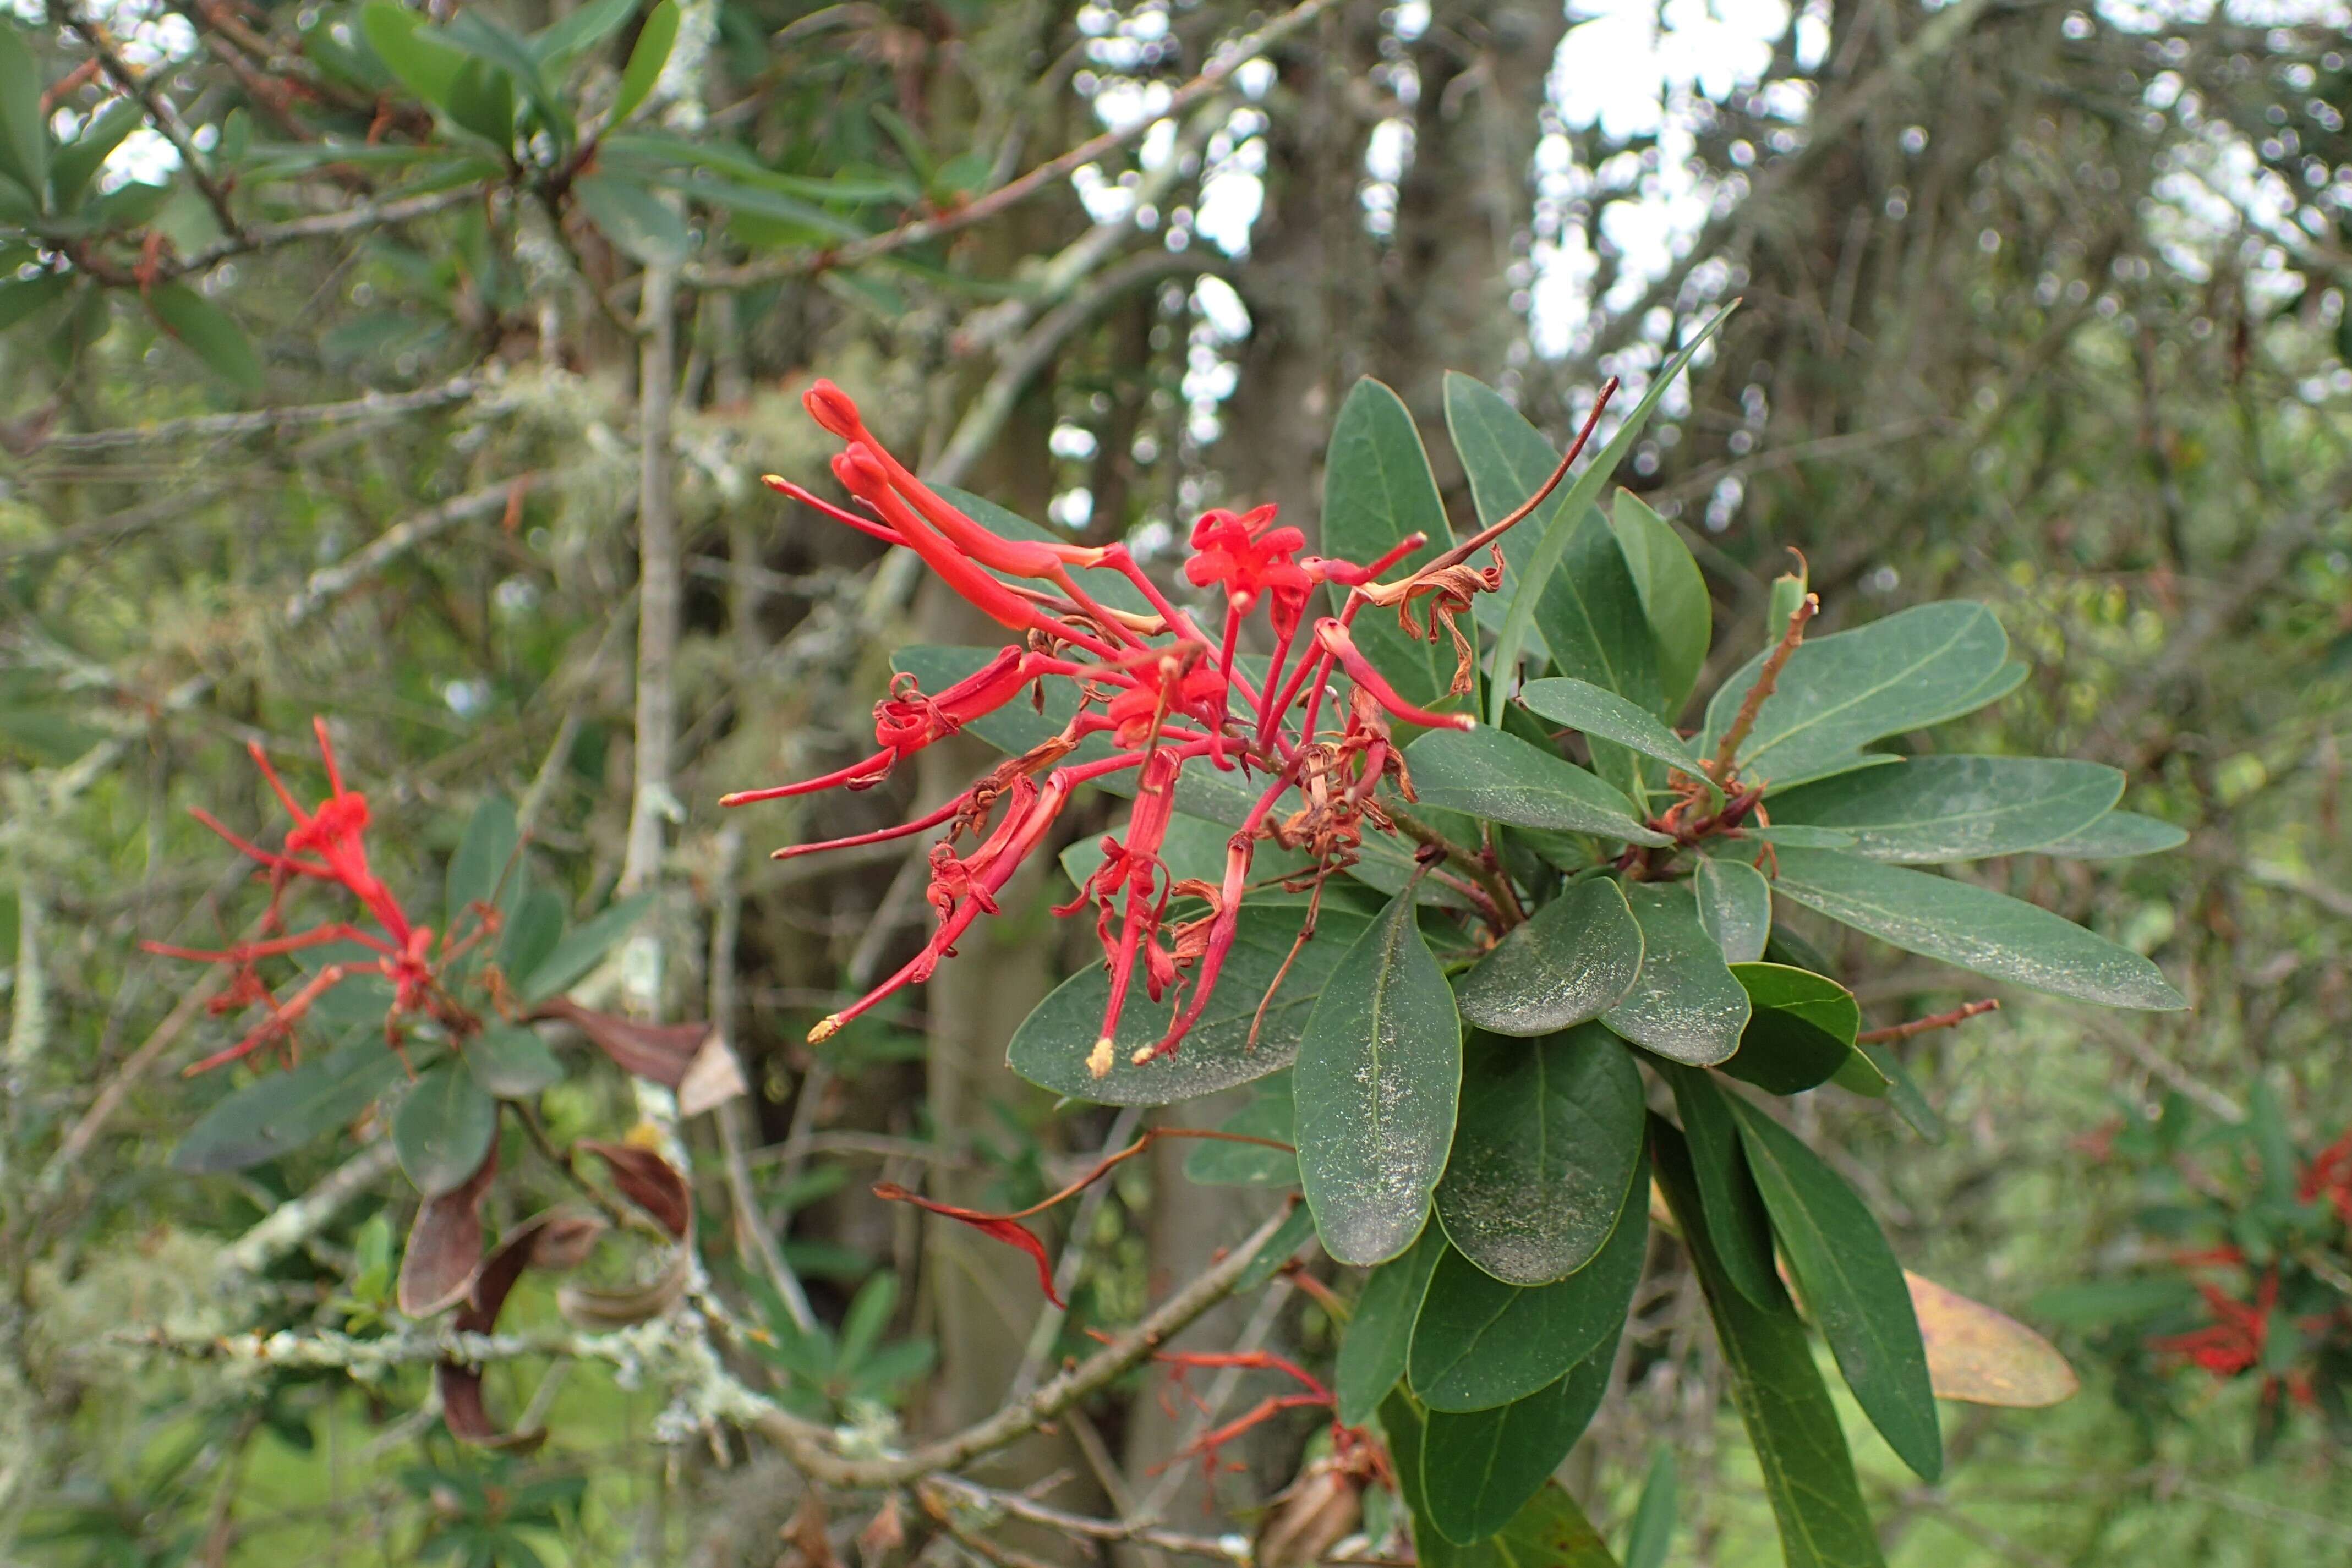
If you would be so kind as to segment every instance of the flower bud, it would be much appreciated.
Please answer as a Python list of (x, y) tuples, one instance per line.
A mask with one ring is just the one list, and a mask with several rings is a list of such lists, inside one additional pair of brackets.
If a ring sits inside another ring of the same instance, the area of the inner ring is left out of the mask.
[(803, 406), (815, 422), (829, 433), (845, 440), (855, 440), (863, 434), (862, 418), (855, 402), (834, 382), (821, 379), (803, 396)]

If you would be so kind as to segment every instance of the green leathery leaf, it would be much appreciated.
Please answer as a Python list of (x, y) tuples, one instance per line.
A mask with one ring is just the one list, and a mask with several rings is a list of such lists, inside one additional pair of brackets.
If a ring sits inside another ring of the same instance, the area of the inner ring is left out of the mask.
[(1655, 650), (1630, 568), (1595, 503), (1612, 472), (1631, 451), (1659, 400), (1730, 312), (1728, 308), (1709, 320), (1657, 374), (1613, 437), (1557, 502), (1510, 601), (1492, 657), (1494, 721), (1497, 722), (1529, 631), (1540, 616), (1555, 666), (1561, 674), (1589, 679), (1643, 706), (1661, 704)]
[(470, 58), (463, 63), (452, 82), (449, 116), (459, 126), (475, 133), (502, 151), (510, 147), (514, 131), (514, 93), (512, 78), (497, 67), (480, 58)]
[(391, 0), (371, 0), (360, 9), (360, 29), (380, 63), (415, 97), (448, 112), (457, 78), (467, 56), (430, 27), (425, 16)]
[(1699, 921), (1722, 951), (1727, 963), (1737, 964), (1761, 960), (1770, 936), (1771, 914), (1769, 883), (1758, 869), (1745, 862), (1718, 855), (1701, 858), (1692, 877)]
[(330, 1052), (289, 1070), (268, 1073), (221, 1101), (187, 1130), (172, 1155), (173, 1167), (193, 1175), (243, 1170), (289, 1153), (320, 1135), (351, 1123), (385, 1090), (406, 1076), (400, 1057), (385, 1046), (380, 1020), (356, 1025), (345, 1042)]
[(5, 331), (64, 296), (75, 282), (72, 275), (66, 273), (46, 273), (28, 278), (11, 277), (0, 280), (0, 331)]
[(446, 1061), (425, 1071), (402, 1100), (393, 1122), (392, 1135), (401, 1166), (419, 1191), (428, 1197), (457, 1188), (478, 1168), (495, 1136), (498, 1118), (497, 1102), (461, 1061)]
[(1523, 827), (1592, 833), (1622, 841), (1657, 846), (1672, 841), (1643, 825), (1631, 800), (1593, 774), (1498, 728), (1483, 727), (1468, 731), (1435, 730), (1423, 736), (1406, 747), (1405, 759), (1421, 800), (1482, 819)]
[(1748, 993), (1727, 966), (1721, 950), (1699, 922), (1693, 893), (1681, 883), (1629, 883), (1622, 889), (1644, 938), (1642, 970), (1627, 998), (1602, 1015), (1602, 1020), (1620, 1036), (1659, 1055), (1687, 1065), (1706, 1066), (1725, 1061), (1735, 1053), (1751, 1012)]
[[(1184, 1163), (1184, 1178), (1197, 1185), (1294, 1186), (1298, 1181), (1296, 1152), (1252, 1144), (1202, 1139), (1188, 1153)], [(1269, 1139), (1288, 1145), (1294, 1138), (1295, 1109), (1290, 1073), (1283, 1070), (1257, 1081), (1251, 1102), (1221, 1123), (1217, 1130), (1242, 1136)]]
[(1015, 1031), (1008, 1049), (1008, 1063), (1018, 1075), (1054, 1092), (1098, 1103), (1157, 1105), (1192, 1099), (1258, 1080), (1292, 1064), (1298, 1053), (1300, 1038), (1328, 981), (1368, 925), (1366, 915), (1326, 901), (1315, 936), (1299, 949), (1277, 993), (1266, 1003), (1254, 1044), (1250, 1036), (1261, 1005), (1289, 954), (1307, 912), (1297, 905), (1244, 905), (1234, 943), (1208, 1006), (1178, 1051), (1137, 1066), (1134, 1051), (1158, 1044), (1173, 1020), (1177, 998), (1155, 1003), (1143, 995), (1130, 996), (1122, 1013), (1109, 1074), (1097, 1080), (1089, 1073), (1087, 1060), (1100, 1030), (1108, 997), (1108, 971), (1097, 964), (1069, 978), (1040, 1002)]
[(1494, 1033), (1519, 1037), (1547, 1035), (1597, 1018), (1622, 1000), (1636, 982), (1643, 957), (1643, 933), (1618, 883), (1601, 876), (1573, 885), (1510, 932), (1457, 981), (1456, 999), (1465, 1019)]
[(1688, 744), (1648, 712), (1603, 687), (1571, 677), (1554, 677), (1529, 683), (1518, 695), (1522, 705), (1544, 717), (1593, 737), (1606, 739), (1664, 762), (1697, 780), (1718, 802), (1724, 797)]
[(1678, 1472), (1675, 1451), (1670, 1444), (1661, 1444), (1654, 1451), (1629, 1531), (1624, 1556), (1624, 1568), (1665, 1568), (1677, 1515)]
[[(1550, 476), (1559, 461), (1560, 451), (1499, 392), (1465, 373), (1448, 370), (1443, 380), (1443, 400), (1450, 440), (1468, 478), (1479, 528), (1490, 527), (1521, 506)], [(1499, 629), (1507, 614), (1509, 586), (1520, 581), (1529, 558), (1566, 496), (1557, 489), (1544, 504), (1499, 538), (1505, 564), (1505, 591), (1477, 596), (1474, 601), (1478, 624), (1489, 632)], [(1526, 647), (1532, 661), (1549, 660), (1539, 628), (1531, 627)]]
[(1422, 1229), (1453, 1138), (1462, 1072), (1461, 1025), (1449, 987), (1420, 934), (1410, 894), (1400, 894), (1367, 927), (1332, 970), (1299, 1038), (1294, 1080), (1301, 1183), (1326, 1250), (1337, 1261), (1362, 1266), (1383, 1261), (1404, 1251)]
[(1733, 1396), (1759, 1459), (1766, 1492), (1779, 1528), (1787, 1568), (1884, 1568), (1884, 1559), (1833, 1404), (1822, 1382), (1804, 1329), (1790, 1308), (1759, 1308), (1730, 1286), (1697, 1194), (1684, 1139), (1670, 1125), (1653, 1118), (1652, 1144), (1659, 1182), (1700, 1281), (1732, 1380)]
[(2115, 810), (2062, 840), (2042, 845), (2037, 852), (2047, 855), (2081, 859), (2126, 858), (2173, 850), (2187, 841), (2187, 831), (2161, 820), (2127, 810)]
[(675, 43), (681, 20), (676, 0), (661, 0), (647, 16), (625, 67), (620, 88), (607, 122), (614, 127), (623, 123), (643, 104), (655, 89)]
[(502, 973), (511, 981), (531, 975), (550, 956), (562, 937), (565, 912), (562, 895), (546, 887), (531, 887), (518, 900), (510, 901), (513, 908), (500, 935), (496, 960)]
[(1620, 488), (1611, 509), (1611, 523), (1631, 571), (1656, 644), (1656, 661), (1663, 695), (1662, 713), (1672, 716), (1687, 702), (1702, 670), (1712, 640), (1712, 602), (1696, 558), (1671, 524), (1632, 491)]
[(243, 391), (258, 391), (263, 381), (262, 368), (246, 334), (230, 316), (182, 282), (159, 283), (144, 291), (145, 301), (155, 319), (216, 375)]
[[(1393, 580), (1438, 556), (1450, 537), (1442, 500), (1421, 437), (1402, 400), (1389, 387), (1368, 377), (1358, 381), (1344, 402), (1332, 431), (1324, 469), (1321, 543), (1326, 553), (1349, 561), (1370, 562), (1416, 531), (1428, 541), (1384, 574)], [(1455, 663), (1452, 643), (1441, 634), (1435, 643), (1415, 639), (1404, 632), (1392, 613), (1362, 616), (1352, 625), (1353, 639), (1371, 663), (1406, 700), (1429, 708), (1444, 706)], [(1334, 606), (1344, 603), (1347, 591), (1334, 586)]]
[(1697, 1193), (1719, 1262), (1734, 1288), (1758, 1307), (1785, 1308), (1787, 1299), (1776, 1270), (1769, 1218), (1748, 1166), (1727, 1092), (1706, 1071), (1669, 1064), (1664, 1071), (1675, 1102)]
[(592, 0), (529, 37), (529, 48), (541, 67), (560, 69), (576, 57), (614, 35), (634, 16), (641, 0)]
[(1555, 1283), (1524, 1288), (1498, 1281), (1450, 1247), (1435, 1267), (1415, 1327), (1407, 1366), (1415, 1395), (1433, 1409), (1481, 1410), (1514, 1402), (1550, 1385), (1621, 1332), (1647, 1251), (1647, 1155), (1638, 1164), (1626, 1202), (1605, 1244), (1586, 1267)]
[(1333, 1381), (1338, 1418), (1346, 1425), (1361, 1427), (1406, 1372), (1412, 1333), (1433, 1270), (1448, 1247), (1441, 1228), (1432, 1223), (1406, 1252), (1371, 1269), (1344, 1333), (1336, 1359)]
[(1947, 877), (1890, 866), (1836, 850), (1779, 850), (1775, 893), (1898, 947), (2024, 987), (2105, 1005), (2160, 1010), (2180, 1009), (2188, 1005), (2151, 961), (2033, 904)]
[(1438, 1215), (1452, 1246), (1481, 1269), (1507, 1283), (1541, 1286), (1583, 1269), (1607, 1240), (1625, 1206), (1644, 1136), (1644, 1095), (1641, 1074), (1619, 1040), (1596, 1023), (1586, 1026), (1530, 1042), (1475, 1034), (1465, 1050), (1459, 1116), (1449, 1162), (1434, 1197)]
[(1430, 1415), (1402, 1387), (1384, 1400), (1380, 1410), (1381, 1424), (1394, 1458), (1398, 1490), (1412, 1519), (1414, 1552), (1421, 1568), (1618, 1568), (1602, 1538), (1563, 1488), (1548, 1480), (1498, 1531), (1469, 1547), (1448, 1542), (1430, 1516), (1423, 1485), (1425, 1427)]
[(647, 266), (673, 265), (684, 257), (690, 240), (684, 220), (646, 185), (620, 175), (587, 174), (573, 182), (572, 192), (583, 210), (615, 246)]
[[(1740, 774), (1750, 783), (1764, 781), (1782, 789), (1813, 776), (1828, 762), (1846, 760), (1864, 742), (1953, 719), (1993, 699), (1985, 693), (2002, 676), (2009, 644), (1997, 615), (1982, 604), (1954, 601), (1916, 606), (1859, 628), (1804, 641), (1788, 660), (1736, 755)], [(1699, 751), (1712, 756), (1758, 677), (1769, 652), (1758, 653), (1719, 688), (1708, 705)]]
[(1970, 860), (2041, 849), (2084, 830), (2108, 813), (2124, 789), (2125, 776), (2116, 768), (2082, 761), (1986, 756), (1928, 756), (1841, 776), (1794, 788), (1775, 797), (1771, 808), (1776, 826), (1811, 823), (1850, 834), (1853, 853), (1889, 862), (1935, 862)]
[(477, 805), (447, 868), (445, 896), (445, 929), (455, 929), (471, 904), (502, 902), (503, 885), (520, 845), (518, 818), (513, 805), (499, 795), (488, 795)]
[(12, 21), (0, 20), (0, 173), (13, 179), (37, 204), (47, 186), (47, 142), (41, 103), (43, 89), (39, 68), (19, 28)]
[(502, 1026), (488, 1030), (465, 1046), (465, 1066), (484, 1089), (500, 1099), (527, 1099), (560, 1081), (563, 1075), (561, 1063), (534, 1030), (526, 1027)]
[(1428, 1519), (1441, 1535), (1458, 1546), (1476, 1545), (1507, 1527), (1524, 1506), (1542, 1490), (1590, 1424), (1606, 1393), (1615, 1353), (1614, 1336), (1552, 1385), (1510, 1405), (1473, 1412), (1427, 1412), (1422, 1452), (1422, 1490)]
[(617, 902), (583, 925), (564, 933), (547, 955), (527, 976), (514, 977), (524, 1001), (533, 1003), (544, 1000), (568, 988), (604, 957), (630, 931), (654, 902), (652, 894), (638, 894)]
[(58, 151), (48, 174), (56, 211), (68, 214), (75, 210), (89, 183), (109, 155), (144, 117), (137, 100), (124, 97), (112, 99), (84, 124), (75, 141)]
[(539, 58), (527, 40), (476, 7), (458, 11), (442, 28), (445, 38), (483, 64), (498, 68), (521, 93), (536, 111), (541, 124), (551, 133), (560, 150), (568, 150), (577, 130), (567, 109), (550, 88), (541, 69)]
[(1754, 1105), (1734, 1099), (1732, 1106), (1748, 1159), (1798, 1289), (1864, 1411), (1907, 1465), (1931, 1484), (1940, 1478), (1943, 1461), (1937, 1415), (1923, 1342), (1904, 1273), (1864, 1200), (1794, 1134)]
[(1832, 979), (1798, 967), (1756, 961), (1733, 965), (1730, 970), (1748, 992), (1753, 1009), (1737, 1054), (1720, 1064), (1722, 1071), (1779, 1095), (1796, 1094), (1828, 1082), (1855, 1060), (1854, 1042), (1861, 1022), (1860, 1009), (1851, 991)]

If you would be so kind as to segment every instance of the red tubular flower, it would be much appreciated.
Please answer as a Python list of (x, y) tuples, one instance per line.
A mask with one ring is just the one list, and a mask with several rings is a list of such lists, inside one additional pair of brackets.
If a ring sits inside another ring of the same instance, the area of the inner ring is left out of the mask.
[(2150, 1347), (2160, 1352), (2182, 1354), (2213, 1375), (2231, 1378), (2260, 1364), (2267, 1342), (2270, 1321), (2279, 1292), (2279, 1278), (2276, 1269), (2265, 1270), (2252, 1303), (2239, 1302), (2213, 1285), (2201, 1284), (2197, 1287), (2217, 1321), (2210, 1326), (2187, 1333), (2153, 1339)]
[(1267, 504), (1241, 516), (1222, 508), (1203, 513), (1197, 520), (1190, 541), (1194, 553), (1184, 566), (1185, 577), (1196, 586), (1222, 585), (1234, 615), (1244, 614), (1261, 594), (1270, 595), (1271, 612), (1276, 630), (1296, 626), (1312, 586), (1309, 576), (1295, 559), (1307, 541), (1302, 531), (1295, 527), (1270, 527), (1278, 508)]
[[(281, 852), (266, 850), (240, 837), (199, 807), (190, 813), (234, 847), (269, 871), (276, 884), (263, 929), (278, 925), (278, 903), (288, 883), (297, 877), (334, 883), (356, 897), (381, 927), (380, 935), (342, 921), (211, 951), (146, 941), (142, 947), (160, 956), (231, 966), (230, 986), (211, 1006), (215, 1017), (253, 1004), (267, 1007), (270, 1015), (238, 1043), (190, 1067), (192, 1073), (242, 1057), (268, 1040), (290, 1039), (295, 1026), (318, 998), (353, 972), (377, 972), (394, 983), (396, 996), (385, 1027), (392, 1039), (397, 1015), (425, 1008), (434, 987), (433, 928), (413, 925), (393, 894), (371, 869), (363, 836), (371, 817), (365, 796), (344, 787), (323, 718), (313, 723), (331, 791), (313, 811), (305, 811), (288, 790), (258, 743), (248, 745), (249, 753), (293, 822)], [(338, 942), (354, 943), (380, 955), (372, 962), (330, 965), (319, 971), (291, 998), (280, 1003), (254, 967), (259, 961)]]
[(1466, 713), (1441, 714), (1422, 708), (1402, 697), (1355, 645), (1347, 628), (1339, 620), (1326, 617), (1316, 624), (1316, 638), (1318, 645), (1336, 657), (1358, 685), (1392, 716), (1406, 722), (1432, 728), (1475, 729), (1476, 720)]
[[(1139, 944), (1155, 937), (1165, 911), (1166, 896), (1160, 887), (1162, 868), (1159, 853), (1173, 812), (1174, 789), (1180, 764), (1175, 753), (1157, 749), (1146, 759), (1125, 843), (1106, 842), (1106, 859), (1091, 881), (1107, 923), (1113, 896), (1125, 893), (1125, 924), (1116, 948), (1109, 946), (1107, 928), (1102, 931), (1112, 976), (1099, 1037), (1087, 1061), (1091, 1076), (1100, 1080), (1111, 1071), (1118, 1023), (1131, 983)], [(1147, 985), (1156, 998), (1161, 985), (1148, 979)]]
[(1168, 657), (1143, 670), (1139, 682), (1120, 692), (1108, 704), (1105, 716), (1116, 744), (1129, 750), (1149, 746), (1168, 716), (1181, 714), (1213, 727), (1218, 718), (1218, 699), (1225, 688), (1218, 671), (1204, 663), (1181, 664), (1177, 657)]

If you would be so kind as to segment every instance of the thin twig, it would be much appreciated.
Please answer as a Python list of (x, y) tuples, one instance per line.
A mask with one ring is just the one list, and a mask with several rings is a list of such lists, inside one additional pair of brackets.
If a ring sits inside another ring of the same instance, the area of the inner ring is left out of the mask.
[(1863, 1031), (1855, 1037), (1859, 1043), (1885, 1043), (1902, 1040), (1930, 1031), (1954, 1027), (1977, 1016), (1998, 1009), (2000, 1005), (1998, 999), (1986, 998), (1969, 1002), (1951, 1010), (1900, 1024)]
[(52, 0), (54, 13), (86, 44), (119, 89), (140, 104), (149, 122), (175, 150), (183, 166), (216, 216), (226, 235), (239, 236), (243, 226), (228, 202), (226, 191), (212, 175), (194, 142), (193, 136), (175, 109), (155, 90), (152, 75), (142, 76), (115, 47), (103, 26), (82, 14), (73, 0)]
[(468, 373), (432, 387), (399, 393), (371, 392), (360, 398), (335, 402), (269, 408), (241, 413), (205, 415), (55, 435), (43, 444), (42, 451), (85, 453), (185, 440), (210, 441), (399, 417), (470, 400), (488, 385), (481, 377)]
[(1780, 641), (1772, 649), (1742, 702), (1734, 721), (1720, 739), (1711, 770), (1718, 786), (1727, 786), (1734, 776), (1738, 750), (1749, 735), (1762, 705), (1771, 695), (1782, 671), (1801, 643), (1806, 624), (1820, 612), (1819, 597), (1808, 592), (1790, 612)]

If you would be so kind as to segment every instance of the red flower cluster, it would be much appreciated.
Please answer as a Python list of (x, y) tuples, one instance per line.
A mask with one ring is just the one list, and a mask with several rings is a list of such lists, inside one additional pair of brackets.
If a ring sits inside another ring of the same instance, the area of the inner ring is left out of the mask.
[[(488, 934), (496, 919), (488, 910), (476, 909), (474, 927), (463, 940), (436, 946), (432, 928), (413, 924), (389, 890), (371, 871), (363, 835), (371, 817), (365, 796), (344, 787), (323, 719), (313, 720), (331, 793), (308, 813), (287, 789), (257, 742), (247, 750), (294, 823), (280, 852), (268, 851), (240, 837), (200, 807), (190, 813), (268, 873), (272, 894), (261, 925), (265, 933), (281, 929), (281, 904), (289, 886), (303, 879), (337, 884), (356, 898), (379, 927), (374, 932), (341, 920), (211, 951), (146, 941), (142, 947), (159, 955), (228, 966), (227, 988), (207, 1005), (215, 1017), (261, 1005), (268, 1015), (239, 1042), (189, 1067), (192, 1074), (242, 1057), (270, 1040), (290, 1042), (296, 1024), (323, 994), (355, 973), (379, 973), (394, 984), (394, 1000), (386, 1019), (386, 1041), (400, 1047), (399, 1019), (405, 1014), (428, 1014), (466, 1032), (475, 1026), (474, 1017), (451, 1004), (438, 986), (441, 968)], [(261, 961), (337, 942), (354, 943), (379, 955), (373, 960), (326, 965), (289, 998), (279, 1000), (256, 967)]]
[(2305, 1203), (2325, 1200), (2347, 1227), (2352, 1227), (2352, 1131), (2347, 1131), (2344, 1136), (2315, 1156), (2302, 1174), (2298, 1186), (2298, 1199)]
[[(1112, 984), (1089, 1067), (1097, 1078), (1112, 1071), (1118, 1024), (1140, 965), (1144, 990), (1157, 1001), (1190, 984), (1192, 998), (1157, 1044), (1137, 1049), (1135, 1061), (1174, 1051), (1202, 1012), (1234, 942), (1255, 842), (1265, 838), (1313, 851), (1319, 879), (1350, 863), (1364, 824), (1390, 828), (1372, 794), (1384, 777), (1412, 799), (1391, 725), (1473, 728), (1469, 715), (1427, 711), (1399, 695), (1358, 648), (1349, 628), (1366, 603), (1395, 609), (1405, 628), (1433, 640), (1476, 591), (1500, 585), (1500, 549), (1490, 570), (1462, 564), (1539, 504), (1551, 485), (1509, 517), (1391, 583), (1376, 579), (1427, 542), (1415, 535), (1376, 560), (1360, 564), (1306, 555), (1300, 529), (1274, 526), (1275, 508), (1207, 512), (1196, 523), (1183, 574), (1193, 586), (1223, 591), (1223, 625), (1213, 636), (1164, 594), (1123, 548), (1003, 538), (950, 503), (890, 455), (839, 387), (820, 381), (803, 400), (814, 421), (846, 444), (831, 468), (866, 514), (834, 506), (780, 476), (766, 484), (861, 531), (910, 549), (971, 603), (1023, 638), (971, 675), (933, 695), (901, 674), (876, 710), (875, 753), (822, 777), (724, 796), (727, 807), (882, 780), (898, 763), (1054, 678), (1077, 689), (1078, 712), (1054, 738), (993, 769), (961, 795), (915, 821), (855, 837), (778, 851), (781, 857), (948, 829), (930, 854), (930, 901), (940, 921), (923, 950), (875, 990), (812, 1030), (816, 1041), (906, 987), (926, 979), (1048, 833), (1076, 787), (1132, 772), (1137, 803), (1123, 835), (1105, 839), (1103, 862), (1063, 915), (1092, 902)], [(1172, 882), (1160, 854), (1186, 766), (1265, 776), (1265, 790), (1232, 840), (1222, 883)], [(1261, 683), (1235, 668), (1242, 625), (1263, 601), (1275, 650)], [(1107, 607), (1079, 577), (1088, 570), (1115, 572), (1152, 607), (1149, 614)], [(1327, 582), (1350, 591), (1342, 609), (1299, 636), (1313, 591)], [(1324, 726), (1324, 704), (1339, 672), (1352, 684)], [(1108, 740), (1109, 755), (1069, 760), (1094, 737)], [(1414, 600), (1429, 605), (1426, 632), (1412, 618)], [(1185, 919), (1171, 916), (1180, 898), (1201, 906)], [(1555, 486), (1585, 439), (1582, 434), (1551, 480)]]
[(2214, 1285), (2200, 1283), (2198, 1288), (2215, 1321), (2208, 1326), (2187, 1333), (2153, 1339), (2149, 1344), (2157, 1351), (2185, 1355), (2201, 1368), (2220, 1377), (2231, 1377), (2259, 1365), (2268, 1340), (2271, 1316), (2277, 1301), (2280, 1282), (2276, 1269), (2264, 1271), (2252, 1303), (2239, 1301)]

